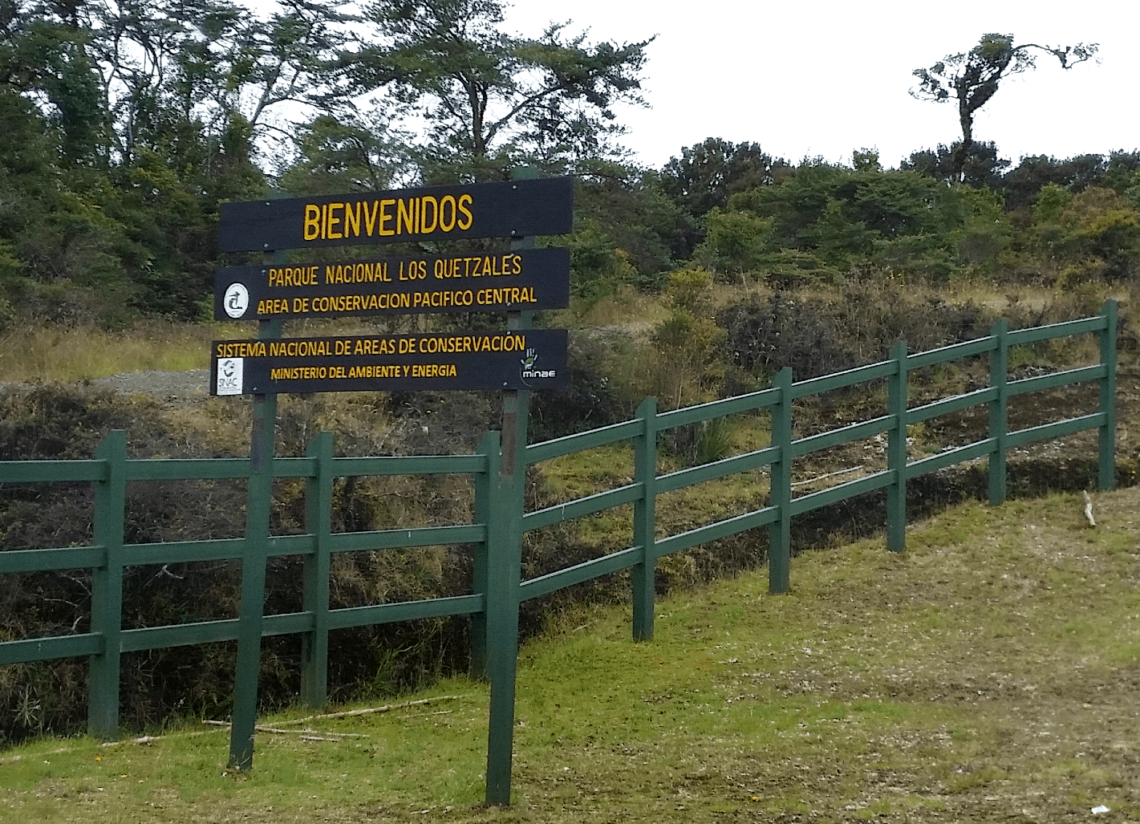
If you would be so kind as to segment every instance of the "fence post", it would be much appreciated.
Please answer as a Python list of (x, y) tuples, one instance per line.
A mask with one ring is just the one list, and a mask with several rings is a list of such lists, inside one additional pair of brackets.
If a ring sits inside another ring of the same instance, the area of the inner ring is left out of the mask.
[(1106, 373), (1100, 383), (1099, 410), (1105, 417), (1104, 422), (1099, 430), (1098, 489), (1103, 492), (1113, 489), (1115, 480), (1116, 375), (1117, 304), (1115, 300), (1107, 300), (1102, 310), (1106, 320), (1106, 328), (1100, 334), (1100, 359)]
[(634, 503), (633, 542), (642, 549), (642, 560), (632, 568), (633, 636), (635, 641), (652, 640), (654, 629), (655, 594), (655, 484), (657, 472), (657, 440), (656, 399), (648, 396), (637, 409), (637, 416), (643, 423), (643, 431), (635, 440), (634, 452), (635, 472), (634, 482), (641, 484), (642, 494)]
[[(509, 466), (505, 458), (492, 463), (491, 495), (487, 525), (487, 554), (485, 596), (487, 673), (490, 681), (490, 702), (485, 799), (488, 805), (506, 806), (510, 803), (518, 639), (522, 519), (525, 458), (524, 449), (521, 444)], [(513, 438), (516, 433), (503, 433), (506, 438)]]
[[(245, 772), (252, 768), (268, 553), (272, 492), (277, 398), (275, 394), (253, 396), (253, 419), (251, 433), (250, 475), (247, 484), (247, 515), (243, 550), (241, 591), (229, 760), (229, 767)], [(281, 320), (259, 322), (259, 339), (270, 339), (280, 337)]]
[(107, 471), (104, 479), (95, 484), (93, 544), (104, 547), (104, 563), (93, 571), (91, 597), (91, 631), (101, 636), (102, 652), (90, 658), (89, 668), (88, 726), (90, 736), (110, 741), (117, 737), (119, 717), (123, 570), (122, 556), (124, 533), (126, 437), (123, 430), (114, 430), (106, 437), (96, 452), (96, 458), (106, 462)]
[(1002, 317), (992, 327), (991, 334), (996, 340), (990, 355), (990, 385), (998, 390), (996, 399), (989, 404), (989, 437), (995, 441), (988, 461), (988, 485), (990, 505), (995, 506), (1004, 503), (1007, 492), (1006, 436), (1008, 425), (1007, 409), (1008, 405), (1007, 383), (1008, 379), (1008, 321)]
[(779, 449), (779, 457), (770, 465), (770, 505), (777, 508), (777, 520), (769, 526), (769, 591), (773, 594), (786, 593), (790, 585), (790, 515), (792, 464), (792, 369), (786, 366), (774, 378), (771, 386), (779, 390), (779, 400), (771, 409), (771, 445)]
[[(488, 524), (488, 551), (485, 593), (486, 601), (486, 663), (491, 687), (485, 801), (489, 805), (507, 806), (510, 802), (520, 597), (522, 524), (525, 507), (526, 446), (528, 438), (529, 390), (506, 391), (502, 392), (503, 406), (500, 463), (491, 478), (492, 499), (491, 504), (492, 516)], [(532, 329), (534, 312), (530, 310), (507, 311), (507, 329), (512, 331)], [(533, 236), (520, 236), (512, 239), (510, 246), (512, 251), (536, 248)], [(512, 181), (538, 178), (537, 170), (527, 167), (512, 169)]]
[(305, 557), (303, 573), (303, 610), (312, 614), (312, 629), (302, 634), (301, 663), (301, 700), (307, 707), (319, 709), (327, 703), (330, 549), (332, 491), (332, 463), (333, 441), (331, 433), (322, 431), (309, 445), (306, 455), (316, 459), (317, 469), (316, 476), (306, 480), (306, 529), (313, 537), (313, 553)]
[(888, 413), (895, 417), (895, 424), (888, 434), (887, 460), (888, 468), (894, 475), (894, 481), (887, 489), (887, 541), (888, 549), (895, 552), (905, 550), (907, 517), (906, 504), (907, 474), (907, 388), (908, 384), (907, 365), (907, 344), (901, 340), (892, 350), (891, 357), (896, 363), (896, 371), (888, 381)]
[(487, 461), (484, 470), (474, 477), (474, 513), (475, 523), (483, 525), (486, 533), (486, 539), (473, 547), (473, 593), (483, 595), (483, 611), (471, 615), (471, 654), (470, 673), (472, 677), (483, 679), (489, 678), (487, 655), (488, 644), (487, 629), (487, 615), (489, 610), (488, 589), (488, 563), (490, 546), (499, 528), (498, 524), (492, 524), (492, 520), (500, 514), (495, 508), (494, 494), (500, 467), (500, 437), (498, 432), (492, 431), (485, 434), (477, 447), (477, 453), (486, 457)]

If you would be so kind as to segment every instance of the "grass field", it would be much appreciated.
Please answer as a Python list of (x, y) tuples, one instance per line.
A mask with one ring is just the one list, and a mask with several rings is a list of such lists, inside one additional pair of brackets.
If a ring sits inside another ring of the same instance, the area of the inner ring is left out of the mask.
[(488, 702), (487, 686), (463, 680), (447, 681), (429, 692), (395, 699), (387, 711), (306, 719), (303, 711), (263, 719), (251, 776), (231, 776), (224, 770), (228, 740), (226, 728), (192, 724), (146, 740), (103, 746), (85, 739), (43, 741), (0, 753), (0, 821), (196, 822), (431, 821), (466, 822), (841, 822), (1044, 822), (1140, 820), (1140, 708), (1135, 697), (1140, 678), (1140, 490), (1130, 489), (1094, 497), (1097, 528), (1089, 528), (1076, 495), (1012, 502), (995, 509), (968, 504), (911, 527), (907, 552), (891, 555), (878, 539), (801, 555), (793, 562), (791, 594), (770, 597), (763, 570), (660, 602), (654, 642), (632, 644), (627, 610), (583, 607), (562, 615), (547, 635), (523, 648), (519, 674), (513, 805), (505, 810), (481, 806)]

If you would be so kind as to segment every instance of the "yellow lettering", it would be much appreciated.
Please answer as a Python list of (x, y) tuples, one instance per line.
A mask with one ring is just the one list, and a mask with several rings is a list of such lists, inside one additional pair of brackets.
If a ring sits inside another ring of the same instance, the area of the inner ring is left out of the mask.
[(326, 237), (330, 239), (339, 239), (344, 237), (343, 233), (336, 230), (338, 226), (341, 222), (341, 218), (335, 214), (343, 209), (345, 205), (344, 203), (330, 203), (327, 207), (326, 230)]
[(473, 221), (473, 215), (471, 211), (468, 207), (472, 205), (472, 195), (464, 193), (458, 199), (458, 211), (461, 216), (457, 220), (457, 224), (458, 228), (465, 231), (471, 228)]
[(345, 203), (345, 229), (344, 233), (345, 237), (356, 236), (360, 236), (360, 221), (361, 201), (351, 205)]
[[(421, 218), (420, 233), (427, 234), (435, 231), (438, 225), (439, 211), (439, 204), (435, 197), (431, 196), (424, 196), (421, 200), (420, 206)], [(428, 219), (428, 211), (427, 207), (430, 202), (431, 208), (431, 221), (429, 226)]]
[(387, 199), (379, 201), (379, 212), (380, 214), (378, 234), (382, 236), (390, 236), (396, 233), (394, 229), (386, 229), (386, 224), (393, 221), (393, 216), (388, 213), (388, 208), (397, 202), (391, 199)]
[(455, 197), (451, 195), (446, 195), (440, 200), (439, 209), (439, 226), (442, 231), (446, 232), (450, 232), (455, 228), (457, 217), (457, 210)]
[(264, 357), (266, 353), (265, 343), (258, 341), (232, 341), (230, 342), (217, 342), (216, 347), (216, 357), (221, 358), (250, 357)]
[(416, 233), (415, 219), (416, 216), (414, 207), (415, 203), (415, 199), (400, 199), (397, 204), (396, 234), (412, 234)]
[(379, 208), (379, 201), (371, 201), (372, 208), (370, 211), (368, 202), (362, 204), (363, 206), (365, 230), (366, 236), (371, 236), (374, 234)]
[(311, 241), (317, 239), (320, 233), (320, 208), (314, 204), (306, 204), (304, 214), (303, 237), (305, 241)]

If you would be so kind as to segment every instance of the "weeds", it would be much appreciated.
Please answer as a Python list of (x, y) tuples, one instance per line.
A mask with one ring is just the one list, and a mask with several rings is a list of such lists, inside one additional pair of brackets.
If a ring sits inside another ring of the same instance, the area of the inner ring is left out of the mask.
[[(649, 391), (664, 394), (663, 407), (766, 387), (769, 373), (790, 364), (799, 379), (882, 357), (897, 337), (906, 336), (912, 351), (987, 333), (996, 315), (1008, 309), (1015, 326), (1066, 319), (1091, 302), (1092, 286), (1080, 294), (993, 296), (979, 290), (962, 301), (938, 298), (923, 289), (867, 281), (834, 291), (720, 287), (696, 270), (675, 278), (660, 301), (622, 295), (595, 303), (590, 316), (623, 321), (616, 327), (575, 332), (570, 355), (571, 386), (564, 392), (532, 399), (532, 441), (625, 419)], [(196, 457), (248, 454), (249, 404), (216, 399), (169, 409), (140, 397), (126, 400), (79, 387), (48, 385), (0, 393), (0, 459), (89, 457), (110, 428), (128, 428), (132, 456)], [(353, 394), (280, 399), (278, 454), (302, 455), (315, 431), (335, 430), (338, 455), (466, 453), (499, 421), (498, 400), (489, 394)], [(467, 625), (459, 620), (337, 633), (332, 689), (336, 696), (392, 693), (466, 668)], [(232, 645), (133, 654), (124, 691), (127, 724), (142, 728), (174, 713), (223, 713), (232, 677)], [(462, 548), (428, 548), (416, 551), (338, 556), (334, 565), (334, 607), (469, 592), (470, 554)], [(469, 522), (472, 492), (465, 479), (339, 479), (334, 488), (334, 531), (356, 531), (397, 525)], [(128, 541), (179, 540), (241, 534), (240, 483), (132, 484), (128, 506)], [(127, 582), (135, 627), (235, 614), (239, 577), (234, 564), (134, 568)], [(2, 730), (9, 738), (77, 729), (83, 718), (85, 671), (72, 661), (5, 669), (0, 684), (0, 703), (18, 723)], [(0, 487), (0, 541), (5, 549), (89, 543), (90, 488), (78, 485), (46, 492)], [(1, 592), (7, 637), (28, 637), (82, 626), (89, 596), (83, 575), (11, 577)], [(527, 536), (526, 575), (539, 575), (628, 545), (632, 538), (629, 508)], [(670, 494), (658, 506), (661, 529), (667, 535), (762, 506), (768, 487), (763, 471)], [(528, 507), (536, 508), (632, 481), (632, 459), (628, 449), (551, 462), (528, 472)], [(761, 414), (743, 422), (714, 421), (669, 432), (661, 440), (661, 471), (713, 461), (768, 445), (767, 417)], [(659, 568), (660, 591), (699, 583), (763, 563), (764, 539), (758, 533), (668, 558)], [(882, 500), (868, 498), (797, 521), (796, 545), (837, 545), (846, 536), (882, 527)], [(267, 707), (286, 703), (296, 691), (296, 639), (267, 641), (263, 680)], [(624, 600), (627, 584), (618, 576), (526, 607), (524, 630), (531, 633), (576, 599)], [(805, 427), (862, 414), (885, 397), (879, 389), (843, 394), (796, 412)], [(940, 504), (978, 493), (980, 475), (968, 470), (958, 477), (925, 478), (911, 485), (912, 506)], [(304, 531), (301, 484), (290, 480), (276, 485), (273, 529), (278, 535)], [(276, 561), (269, 574), (272, 610), (297, 611), (301, 567), (294, 559)], [(1011, 478), (1011, 491), (1087, 485), (1089, 469), (1083, 464)], [(913, 398), (965, 390), (986, 371), (979, 365), (934, 370)], [(915, 454), (954, 443), (959, 431), (939, 420), (911, 428)], [(1076, 349), (1034, 348), (1014, 356), (1025, 369), (1090, 355), (1091, 336)], [(134, 348), (114, 336), (83, 338), (59, 331), (60, 339), (133, 359)], [(169, 351), (206, 351), (199, 328), (180, 336), (159, 323), (147, 333), (171, 340)], [(50, 349), (50, 340), (34, 329), (26, 353)], [(37, 376), (74, 368), (45, 357)], [(1122, 340), (1134, 336), (1125, 311)], [(954, 426), (975, 427), (978, 421), (955, 418)], [(167, 368), (172, 361), (155, 360), (151, 368)]]

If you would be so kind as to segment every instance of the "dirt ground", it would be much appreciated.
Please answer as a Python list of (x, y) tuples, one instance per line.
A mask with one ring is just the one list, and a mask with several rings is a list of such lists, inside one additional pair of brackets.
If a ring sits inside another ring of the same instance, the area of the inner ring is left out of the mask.
[[(1074, 504), (1039, 521), (1025, 519), (1019, 546), (1002, 550), (985, 538), (969, 535), (966, 546), (950, 544), (908, 560), (914, 576), (884, 575), (871, 590), (845, 589), (846, 595), (816, 615), (816, 638), (849, 633), (853, 620), (884, 610), (898, 614), (897, 637), (868, 640), (884, 663), (879, 674), (851, 670), (835, 653), (816, 656), (820, 663), (784, 672), (780, 689), (787, 696), (809, 694), (848, 704), (862, 695), (926, 707), (942, 723), (920, 724), (879, 738), (862, 756), (862, 774), (853, 774), (850, 759), (807, 756), (798, 772), (794, 763), (772, 771), (773, 780), (803, 782), (805, 800), (819, 809), (759, 819), (772, 821), (1051, 822), (1140, 821), (1140, 706), (1136, 701), (1140, 680), (1140, 601), (1140, 489), (1135, 487), (1093, 496), (1096, 521), (1120, 531), (1105, 555), (1093, 547), (1095, 530), (1084, 528)], [(849, 794), (856, 785), (858, 798), (836, 809), (833, 799)]]

